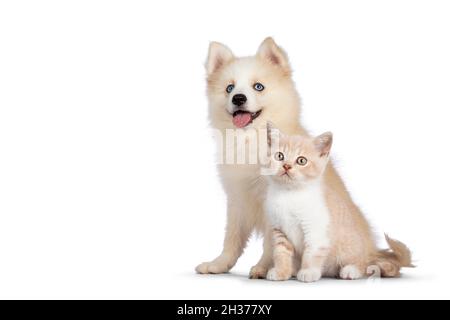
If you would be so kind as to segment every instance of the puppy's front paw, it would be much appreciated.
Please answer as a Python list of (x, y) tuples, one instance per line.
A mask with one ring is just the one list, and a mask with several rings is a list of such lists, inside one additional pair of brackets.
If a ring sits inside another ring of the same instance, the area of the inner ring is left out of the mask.
[(271, 268), (267, 274), (266, 279), (272, 281), (282, 281), (287, 280), (291, 278), (291, 276), (290, 272), (283, 272), (274, 268)]
[(307, 269), (302, 269), (298, 272), (297, 277), (297, 278), (299, 281), (308, 283), (317, 281), (321, 278), (322, 274), (321, 275), (321, 270), (317, 268), (309, 268)]
[(217, 274), (224, 273), (228, 272), (230, 268), (229, 268), (227, 264), (222, 262), (217, 261), (214, 261), (210, 262), (206, 262), (202, 263), (195, 268), (196, 272), (200, 274)]
[(267, 274), (267, 268), (266, 268), (262, 266), (256, 265), (252, 267), (249, 274), (249, 278), (252, 279), (265, 279)]

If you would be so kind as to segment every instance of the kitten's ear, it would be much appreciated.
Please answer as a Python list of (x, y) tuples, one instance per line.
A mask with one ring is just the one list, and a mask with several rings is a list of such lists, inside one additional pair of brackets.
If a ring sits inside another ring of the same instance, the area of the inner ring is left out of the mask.
[(261, 44), (258, 50), (257, 55), (262, 58), (279, 67), (285, 71), (289, 73), (291, 69), (290, 68), (288, 57), (284, 50), (278, 46), (275, 42), (272, 37), (267, 37)]
[(226, 46), (218, 42), (211, 42), (209, 48), (208, 57), (206, 63), (206, 67), (207, 75), (209, 76), (234, 58), (232, 51)]
[(280, 130), (276, 128), (272, 122), (268, 121), (267, 124), (267, 143), (269, 147), (273, 145), (281, 136), (282, 134)]
[(322, 134), (315, 138), (314, 139), (314, 143), (316, 147), (320, 154), (320, 157), (327, 156), (330, 152), (333, 140), (333, 135), (331, 132), (327, 132)]
[(266, 125), (267, 129), (267, 142), (268, 146), (271, 146), (272, 142), (272, 132), (274, 128), (273, 123), (269, 121), (268, 121)]

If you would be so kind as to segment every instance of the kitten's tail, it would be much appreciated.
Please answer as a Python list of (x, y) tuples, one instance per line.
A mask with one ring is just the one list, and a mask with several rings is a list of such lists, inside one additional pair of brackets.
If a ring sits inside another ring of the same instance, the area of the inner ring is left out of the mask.
[(406, 245), (399, 241), (391, 238), (385, 234), (385, 238), (389, 246), (389, 249), (379, 250), (375, 255), (374, 264), (380, 268), (382, 277), (398, 277), (400, 274), (400, 269), (403, 267), (414, 267), (411, 260), (411, 253), (409, 249)]

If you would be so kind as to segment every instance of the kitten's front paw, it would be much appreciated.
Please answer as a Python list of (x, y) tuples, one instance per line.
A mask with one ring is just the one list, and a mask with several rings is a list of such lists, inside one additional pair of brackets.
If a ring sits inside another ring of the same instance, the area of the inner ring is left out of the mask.
[(274, 268), (271, 268), (267, 274), (266, 279), (272, 281), (282, 281), (287, 280), (291, 278), (291, 276), (290, 272), (279, 272), (281, 271)]
[(321, 270), (317, 268), (310, 268), (308, 269), (302, 269), (298, 272), (297, 277), (297, 278), (299, 281), (308, 283), (317, 281), (321, 278), (322, 274), (321, 275)]
[(227, 264), (222, 262), (217, 261), (214, 261), (210, 262), (206, 262), (202, 263), (195, 268), (196, 272), (200, 274), (217, 274), (224, 273), (228, 272), (230, 268), (229, 268)]
[(267, 274), (267, 268), (257, 265), (256, 265), (252, 267), (249, 274), (249, 278), (252, 279), (265, 279)]
[(344, 267), (343, 267), (340, 272), (340, 278), (346, 280), (355, 280), (360, 279), (364, 276), (363, 275), (359, 269), (356, 266), (352, 265), (348, 265)]

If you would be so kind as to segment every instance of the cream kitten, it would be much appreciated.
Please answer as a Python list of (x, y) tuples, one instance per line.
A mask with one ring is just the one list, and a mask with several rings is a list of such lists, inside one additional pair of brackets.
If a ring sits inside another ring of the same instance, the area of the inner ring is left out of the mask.
[(297, 278), (303, 282), (311, 282), (319, 280), (323, 276), (338, 276), (343, 279), (358, 279), (366, 276), (369, 266), (378, 266), (381, 276), (388, 277), (398, 276), (401, 267), (411, 267), (411, 255), (409, 250), (404, 244), (385, 236), (391, 250), (378, 250), (368, 223), (357, 208), (348, 205), (347, 194), (338, 191), (322, 177), (327, 166), (332, 142), (332, 134), (328, 132), (314, 138), (303, 136), (287, 136), (277, 130), (269, 123), (268, 128), (268, 142), (271, 153), (269, 165), (274, 174), (266, 176), (268, 185), (265, 209), (272, 227), (274, 267), (267, 274), (268, 280), (287, 280), (298, 271)]

